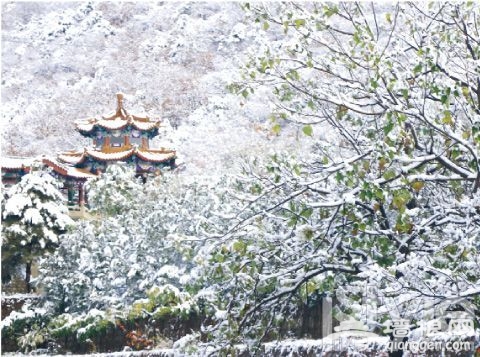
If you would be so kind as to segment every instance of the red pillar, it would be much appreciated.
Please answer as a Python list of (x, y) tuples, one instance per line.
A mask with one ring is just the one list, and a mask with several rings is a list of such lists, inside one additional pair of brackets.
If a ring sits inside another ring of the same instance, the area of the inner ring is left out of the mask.
[(79, 183), (78, 190), (79, 188), (78, 199), (78, 204), (81, 208), (84, 205), (85, 201), (84, 185), (83, 183)]
[[(84, 204), (88, 206), (88, 195), (86, 190), (84, 189), (83, 191), (84, 195)], [(85, 183), (86, 182), (82, 183), (83, 188), (84, 187)]]

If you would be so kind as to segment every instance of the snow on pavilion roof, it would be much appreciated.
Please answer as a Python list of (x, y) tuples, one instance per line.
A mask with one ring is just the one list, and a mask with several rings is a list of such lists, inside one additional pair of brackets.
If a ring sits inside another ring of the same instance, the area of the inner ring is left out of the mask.
[(156, 150), (141, 149), (139, 148), (130, 146), (119, 150), (103, 151), (87, 148), (82, 152), (68, 152), (58, 155), (58, 159), (62, 162), (66, 164), (74, 165), (82, 163), (88, 156), (99, 161), (119, 161), (127, 159), (135, 155), (139, 158), (144, 161), (160, 163), (161, 162), (167, 161), (176, 157), (176, 151), (170, 150), (164, 148)]
[(83, 160), (83, 156), (84, 152), (82, 151), (69, 151), (71, 152), (67, 152), (57, 155), (58, 159), (62, 162), (74, 165), (78, 163), (82, 160)]
[(176, 157), (176, 152), (172, 150), (163, 149), (155, 150), (148, 150), (136, 149), (136, 150), (135, 154), (141, 159), (145, 161), (156, 162), (160, 162), (167, 161)]
[(97, 150), (87, 149), (85, 152), (86, 156), (89, 156), (95, 159), (102, 161), (117, 161), (124, 160), (130, 157), (131, 157), (135, 150), (132, 146), (131, 148), (125, 150), (119, 151), (112, 151), (108, 152)]
[(51, 158), (44, 158), (43, 161), (44, 164), (49, 167), (55, 172), (63, 176), (67, 176), (72, 178), (79, 179), (83, 180), (96, 177), (96, 175), (91, 173), (87, 170), (82, 169), (67, 165), (56, 160)]
[(31, 158), (22, 158), (4, 157), (2, 158), (1, 159), (1, 167), (2, 169), (13, 170), (19, 170), (25, 168), (30, 168), (35, 160)]
[(97, 127), (101, 127), (108, 130), (117, 130), (122, 129), (130, 125), (131, 126), (140, 131), (148, 131), (158, 129), (162, 123), (158, 120), (152, 120), (147, 116), (143, 117), (130, 114), (123, 108), (123, 94), (117, 94), (117, 108), (116, 112), (108, 116), (103, 116), (99, 119), (93, 118), (77, 120), (75, 123), (76, 127), (80, 132), (88, 134), (92, 132)]

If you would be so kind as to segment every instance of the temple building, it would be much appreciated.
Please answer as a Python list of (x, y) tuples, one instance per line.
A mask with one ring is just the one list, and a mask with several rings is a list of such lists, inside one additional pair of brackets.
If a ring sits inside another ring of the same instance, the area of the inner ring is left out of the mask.
[[(89, 179), (93, 178), (105, 171), (108, 165), (121, 162), (134, 166), (137, 174), (145, 181), (149, 175), (158, 175), (167, 170), (175, 169), (176, 151), (163, 148), (157, 149), (150, 148), (150, 140), (158, 135), (161, 121), (144, 116), (139, 116), (128, 113), (123, 104), (123, 94), (117, 94), (117, 108), (113, 114), (96, 118), (92, 118), (76, 121), (75, 125), (80, 134), (92, 140), (92, 146), (82, 150), (63, 152), (54, 157), (42, 157), (42, 163), (51, 169), (51, 173), (61, 181), (70, 206), (82, 207), (86, 204), (85, 182)], [(26, 165), (20, 160), (2, 159), (2, 183), (11, 184), (18, 182), (22, 175), (30, 171), (31, 166)]]
[(1, 164), (2, 184), (8, 186), (13, 185), (17, 183), (21, 180), (22, 176), (30, 172), (33, 164), (33, 159), (27, 158), (1, 158)]

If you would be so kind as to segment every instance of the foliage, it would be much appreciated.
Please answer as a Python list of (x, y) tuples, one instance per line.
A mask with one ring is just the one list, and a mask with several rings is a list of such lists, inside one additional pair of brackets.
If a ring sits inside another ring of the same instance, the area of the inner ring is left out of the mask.
[(57, 313), (87, 311), (91, 309), (119, 308), (127, 306), (143, 296), (145, 290), (166, 284), (172, 284), (178, 287), (184, 286), (190, 280), (189, 271), (193, 266), (191, 259), (195, 251), (202, 242), (197, 238), (211, 216), (215, 215), (216, 208), (221, 202), (220, 195), (211, 201), (209, 190), (216, 182), (183, 182), (175, 177), (157, 178), (143, 185), (133, 179), (133, 172), (125, 167), (116, 167), (112, 165), (99, 179), (90, 182), (90, 200), (93, 204), (96, 219), (79, 223), (77, 229), (65, 235), (57, 251), (48, 257), (41, 263), (39, 281)]
[(7, 348), (12, 347), (12, 345), (17, 346), (24, 351), (30, 351), (45, 343), (47, 339), (46, 327), (48, 323), (49, 318), (44, 309), (38, 309), (28, 305), (25, 305), (20, 312), (15, 311), (3, 319), (1, 324), (2, 332), (2, 345), (4, 346), (3, 351)]
[(182, 326), (196, 326), (200, 324), (198, 320), (203, 313), (202, 298), (192, 295), (198, 288), (189, 274), (194, 265), (191, 259), (204, 243), (196, 237), (201, 235), (209, 221), (216, 222), (219, 206), (224, 203), (220, 194), (211, 199), (211, 187), (224, 187), (220, 179), (190, 180), (181, 180), (173, 176), (159, 177), (142, 184), (134, 179), (133, 171), (123, 166), (111, 166), (101, 177), (89, 183), (91, 201), (94, 209), (92, 220), (80, 221), (72, 231), (64, 235), (56, 251), (40, 261), (38, 283), (46, 296), (40, 305), (45, 308), (49, 323), (41, 332), (32, 324), (29, 329), (31, 334), (41, 333), (54, 341), (70, 341), (73, 347), (82, 350), (88, 341), (95, 341), (101, 336), (122, 330), (124, 338), (131, 342), (131, 348), (159, 340), (152, 333), (165, 333), (154, 326), (165, 324), (169, 326), (173, 324), (181, 330)]
[[(480, 55), (478, 3), (397, 4), (383, 7), (360, 3), (323, 4), (319, 3), (280, 3), (263, 5), (246, 4), (246, 8), (259, 31), (266, 31), (263, 53), (254, 55), (245, 68), (245, 80), (236, 86), (240, 95), (248, 97), (248, 88), (269, 87), (276, 96), (274, 118), (275, 126), (287, 121), (299, 124), (305, 135), (319, 137), (314, 159), (302, 161), (276, 155), (267, 163), (250, 162), (238, 184), (245, 207), (231, 223), (231, 229), (212, 245), (203, 276), (209, 284), (218, 288), (219, 305), (226, 313), (212, 332), (220, 341), (257, 342), (277, 336), (292, 314), (298, 300), (315, 292), (348, 296), (348, 311), (375, 327), (388, 315), (416, 320), (426, 311), (461, 300), (473, 302), (480, 291), (478, 258), (480, 229), (479, 201), (480, 175), (478, 118), (480, 112), (478, 59)], [(374, 287), (376, 297), (381, 303), (378, 315), (370, 320), (361, 301), (366, 285)]]
[(45, 173), (34, 173), (25, 175), (19, 183), (13, 186), (6, 192), (2, 206), (2, 280), (10, 280), (12, 272), (19, 263), (27, 266), (26, 279), (27, 289), (30, 290), (30, 271), (32, 262), (37, 258), (52, 252), (59, 244), (59, 236), (67, 231), (67, 228), (74, 223), (68, 216), (64, 200), (53, 177)]
[(142, 203), (141, 199), (143, 191), (143, 187), (140, 183), (140, 178), (137, 178), (134, 171), (129, 167), (118, 164), (116, 165), (110, 165), (107, 169), (107, 174), (94, 179), (87, 183), (87, 189), (89, 193), (89, 203), (93, 212), (103, 217), (115, 216), (125, 213), (138, 206)]
[(193, 312), (198, 311), (196, 304), (188, 293), (182, 292), (177, 288), (168, 284), (160, 287), (155, 286), (146, 291), (147, 299), (139, 300), (133, 303), (128, 315), (129, 319), (134, 320), (143, 317), (148, 316), (154, 319), (163, 319), (169, 316), (177, 316), (186, 318)]

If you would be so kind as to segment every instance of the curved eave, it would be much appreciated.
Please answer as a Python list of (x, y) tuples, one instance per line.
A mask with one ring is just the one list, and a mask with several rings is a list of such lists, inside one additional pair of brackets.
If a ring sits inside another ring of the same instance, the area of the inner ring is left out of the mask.
[(165, 150), (145, 150), (137, 149), (136, 151), (136, 155), (142, 160), (148, 162), (162, 163), (163, 162), (169, 161), (176, 158), (176, 153), (175, 151)]
[(86, 150), (86, 156), (88, 156), (95, 160), (107, 162), (112, 161), (123, 161), (128, 159), (134, 156), (136, 156), (141, 160), (145, 162), (160, 163), (169, 161), (176, 158), (176, 152), (171, 150), (144, 150), (136, 148), (133, 148), (121, 151), (109, 152), (105, 152), (94, 150)]
[(76, 127), (79, 132), (83, 135), (89, 137), (96, 134), (96, 130), (100, 128), (108, 130), (122, 130), (130, 126), (135, 129), (144, 132), (151, 132), (153, 133), (157, 132), (161, 125), (161, 122), (145, 122), (133, 120), (131, 121), (123, 121), (113, 120), (111, 121), (103, 120), (95, 123), (89, 124), (77, 124)]
[(88, 179), (97, 177), (96, 175), (91, 173), (86, 170), (81, 169), (63, 164), (56, 161), (52, 159), (44, 158), (43, 163), (47, 166), (51, 168), (54, 172), (63, 177), (81, 181), (84, 181)]
[(134, 151), (133, 147), (132, 149), (128, 149), (123, 151), (119, 151), (107, 153), (99, 151), (93, 150), (88, 150), (87, 149), (86, 154), (92, 158), (99, 161), (118, 161), (125, 160), (129, 158), (133, 155)]
[(60, 154), (57, 157), (60, 161), (67, 164), (76, 165), (82, 163), (85, 159), (85, 157), (84, 152), (68, 152)]
[(54, 172), (63, 176), (67, 176), (67, 168), (62, 165), (54, 160), (52, 159), (45, 158), (42, 160), (44, 165), (51, 168)]
[(1, 168), (2, 171), (11, 172), (15, 172), (22, 171), (26, 173), (30, 172), (31, 168), (30, 166), (12, 167), (7, 167), (2, 165)]
[(84, 180), (97, 177), (97, 175), (93, 174), (87, 170), (82, 169), (74, 167), (69, 167), (67, 174), (69, 175), (67, 176), (72, 178)]
[(157, 130), (160, 128), (161, 124), (161, 122), (160, 121), (156, 122), (144, 122), (136, 120), (133, 120), (132, 122), (132, 126), (138, 130), (143, 131), (148, 131)]

